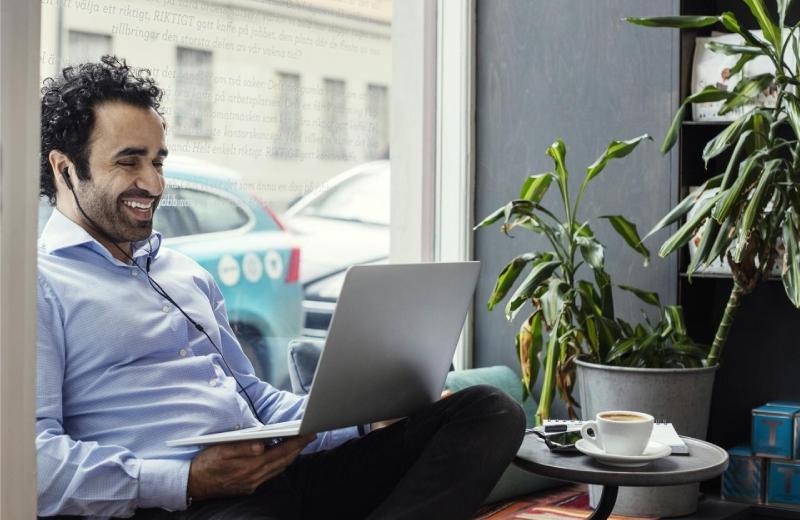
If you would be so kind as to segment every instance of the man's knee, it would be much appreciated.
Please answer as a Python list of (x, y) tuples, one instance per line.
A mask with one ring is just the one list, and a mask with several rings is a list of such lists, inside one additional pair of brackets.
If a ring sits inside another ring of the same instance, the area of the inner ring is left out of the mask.
[(476, 385), (464, 389), (455, 394), (465, 401), (467, 410), (476, 417), (489, 418), (492, 426), (501, 430), (512, 441), (516, 439), (521, 442), (526, 424), (526, 420), (522, 406), (505, 392), (495, 387), (488, 385)]

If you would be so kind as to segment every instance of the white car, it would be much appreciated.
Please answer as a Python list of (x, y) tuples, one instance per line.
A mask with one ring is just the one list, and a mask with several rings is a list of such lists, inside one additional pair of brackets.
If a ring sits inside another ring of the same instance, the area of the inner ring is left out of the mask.
[(380, 160), (359, 165), (343, 172), (293, 203), (281, 218), (300, 245), (303, 259), (300, 269), (300, 280), (304, 290), (304, 336), (324, 337), (340, 291), (344, 273), (349, 266), (356, 264), (385, 262), (389, 253), (390, 183), (390, 160)]

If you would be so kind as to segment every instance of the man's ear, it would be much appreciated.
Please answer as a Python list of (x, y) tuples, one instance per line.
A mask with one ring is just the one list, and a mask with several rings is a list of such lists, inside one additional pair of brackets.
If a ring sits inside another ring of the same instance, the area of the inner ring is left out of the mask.
[(48, 157), (49, 161), (55, 180), (56, 186), (63, 186), (64, 189), (71, 190), (72, 186), (69, 175), (71, 171), (74, 171), (74, 165), (64, 153), (58, 150), (51, 150)]

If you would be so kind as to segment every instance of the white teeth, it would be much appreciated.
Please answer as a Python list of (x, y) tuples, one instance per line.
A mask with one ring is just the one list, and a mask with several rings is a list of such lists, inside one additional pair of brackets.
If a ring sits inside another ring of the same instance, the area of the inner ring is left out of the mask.
[(130, 207), (138, 209), (148, 209), (152, 206), (152, 202), (151, 200), (148, 204), (144, 204), (134, 201), (124, 200), (123, 203), (124, 204)]

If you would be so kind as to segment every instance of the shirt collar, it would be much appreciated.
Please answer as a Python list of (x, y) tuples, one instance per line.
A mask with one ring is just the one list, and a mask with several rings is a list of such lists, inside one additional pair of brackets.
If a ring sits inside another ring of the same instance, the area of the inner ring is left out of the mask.
[[(82, 227), (67, 217), (54, 207), (52, 213), (42, 232), (40, 241), (46, 253), (51, 254), (56, 251), (85, 245), (103, 254), (110, 259), (116, 260), (111, 253)], [(133, 243), (133, 259), (147, 255), (155, 259), (160, 249), (163, 235), (157, 231), (153, 231), (149, 238)]]

